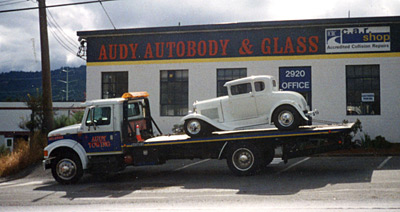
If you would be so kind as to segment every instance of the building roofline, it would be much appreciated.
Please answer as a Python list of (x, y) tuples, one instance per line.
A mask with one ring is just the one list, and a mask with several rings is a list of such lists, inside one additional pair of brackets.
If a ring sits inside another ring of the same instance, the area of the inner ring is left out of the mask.
[(361, 26), (367, 24), (369, 25), (374, 24), (378, 25), (392, 23), (400, 23), (400, 16), (388, 16), (384, 17), (372, 17), (350, 18), (319, 19), (298, 20), (278, 21), (256, 22), (244, 22), (234, 23), (214, 24), (196, 25), (178, 26), (156, 27), (137, 28), (101, 30), (78, 31), (77, 34), (80, 38), (96, 37), (121, 36), (138, 34), (181, 33), (207, 31), (222, 31), (239, 30), (265, 28), (278, 28), (299, 27), (328, 26), (358, 25)]

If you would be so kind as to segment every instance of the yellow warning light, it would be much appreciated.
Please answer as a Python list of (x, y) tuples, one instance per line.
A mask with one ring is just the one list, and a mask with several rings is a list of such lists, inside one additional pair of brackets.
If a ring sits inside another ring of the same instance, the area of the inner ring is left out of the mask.
[(148, 92), (144, 91), (140, 91), (142, 92), (127, 92), (122, 95), (122, 98), (128, 99), (131, 98), (142, 98), (140, 97), (144, 98), (143, 97), (145, 98), (149, 96)]

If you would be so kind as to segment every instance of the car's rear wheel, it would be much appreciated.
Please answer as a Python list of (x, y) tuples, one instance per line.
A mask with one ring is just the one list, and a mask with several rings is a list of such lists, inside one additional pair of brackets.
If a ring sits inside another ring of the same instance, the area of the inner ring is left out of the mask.
[(203, 121), (198, 119), (188, 119), (190, 120), (186, 120), (184, 124), (184, 129), (185, 133), (191, 137), (199, 137), (207, 135), (209, 135), (211, 132), (209, 125)]
[(293, 130), (298, 128), (301, 122), (301, 117), (297, 110), (291, 106), (287, 105), (285, 105), (276, 109), (274, 113), (273, 120), (275, 126), (280, 130)]

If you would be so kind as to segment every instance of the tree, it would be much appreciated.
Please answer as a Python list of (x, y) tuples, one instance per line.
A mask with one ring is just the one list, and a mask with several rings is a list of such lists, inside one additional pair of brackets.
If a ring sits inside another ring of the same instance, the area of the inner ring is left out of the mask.
[(31, 142), (35, 131), (43, 132), (43, 120), (44, 118), (43, 113), (42, 98), (43, 98), (38, 89), (36, 89), (36, 95), (27, 94), (27, 98), (25, 103), (32, 112), (31, 113), (30, 119), (24, 120), (18, 125), (22, 129), (29, 129), (30, 131), (30, 138), (29, 147), (32, 147), (34, 141), (32, 142)]

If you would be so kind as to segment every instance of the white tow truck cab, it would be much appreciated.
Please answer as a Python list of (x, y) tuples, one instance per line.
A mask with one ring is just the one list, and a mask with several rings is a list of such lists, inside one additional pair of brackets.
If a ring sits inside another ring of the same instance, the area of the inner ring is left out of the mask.
[[(48, 145), (43, 152), (45, 157), (44, 164), (44, 168), (52, 168), (52, 173), (56, 180), (62, 183), (76, 182), (83, 175), (82, 170), (86, 170), (92, 168), (91, 172), (104, 172), (117, 171), (124, 168), (124, 163), (116, 160), (123, 160), (125, 157), (118, 157), (124, 154), (123, 150), (123, 146), (138, 142), (139, 134), (141, 140), (153, 137), (152, 121), (147, 92), (134, 92), (130, 93), (126, 93), (120, 98), (88, 101), (84, 103), (85, 109), (84, 115), (81, 123), (74, 125), (65, 127), (52, 131), (48, 135)], [(112, 166), (108, 167), (101, 165), (96, 167), (94, 163), (99, 163), (103, 165), (104, 161), (111, 160), (116, 162), (117, 166)], [(94, 160), (90, 163), (91, 158), (97, 158), (98, 160)]]
[(296, 129), (300, 126), (311, 122), (311, 115), (315, 115), (316, 111), (311, 112), (303, 96), (297, 92), (287, 91), (279, 91), (274, 77), (266, 75), (253, 76), (230, 81), (224, 85), (227, 89), (229, 95), (202, 101), (198, 101), (193, 104), (193, 112), (181, 119), (184, 124), (184, 129), (187, 134), (191, 136), (200, 136), (209, 135), (212, 131), (219, 130), (229, 130), (246, 129), (246, 128), (274, 123), (277, 128), (281, 130), (291, 130)]

